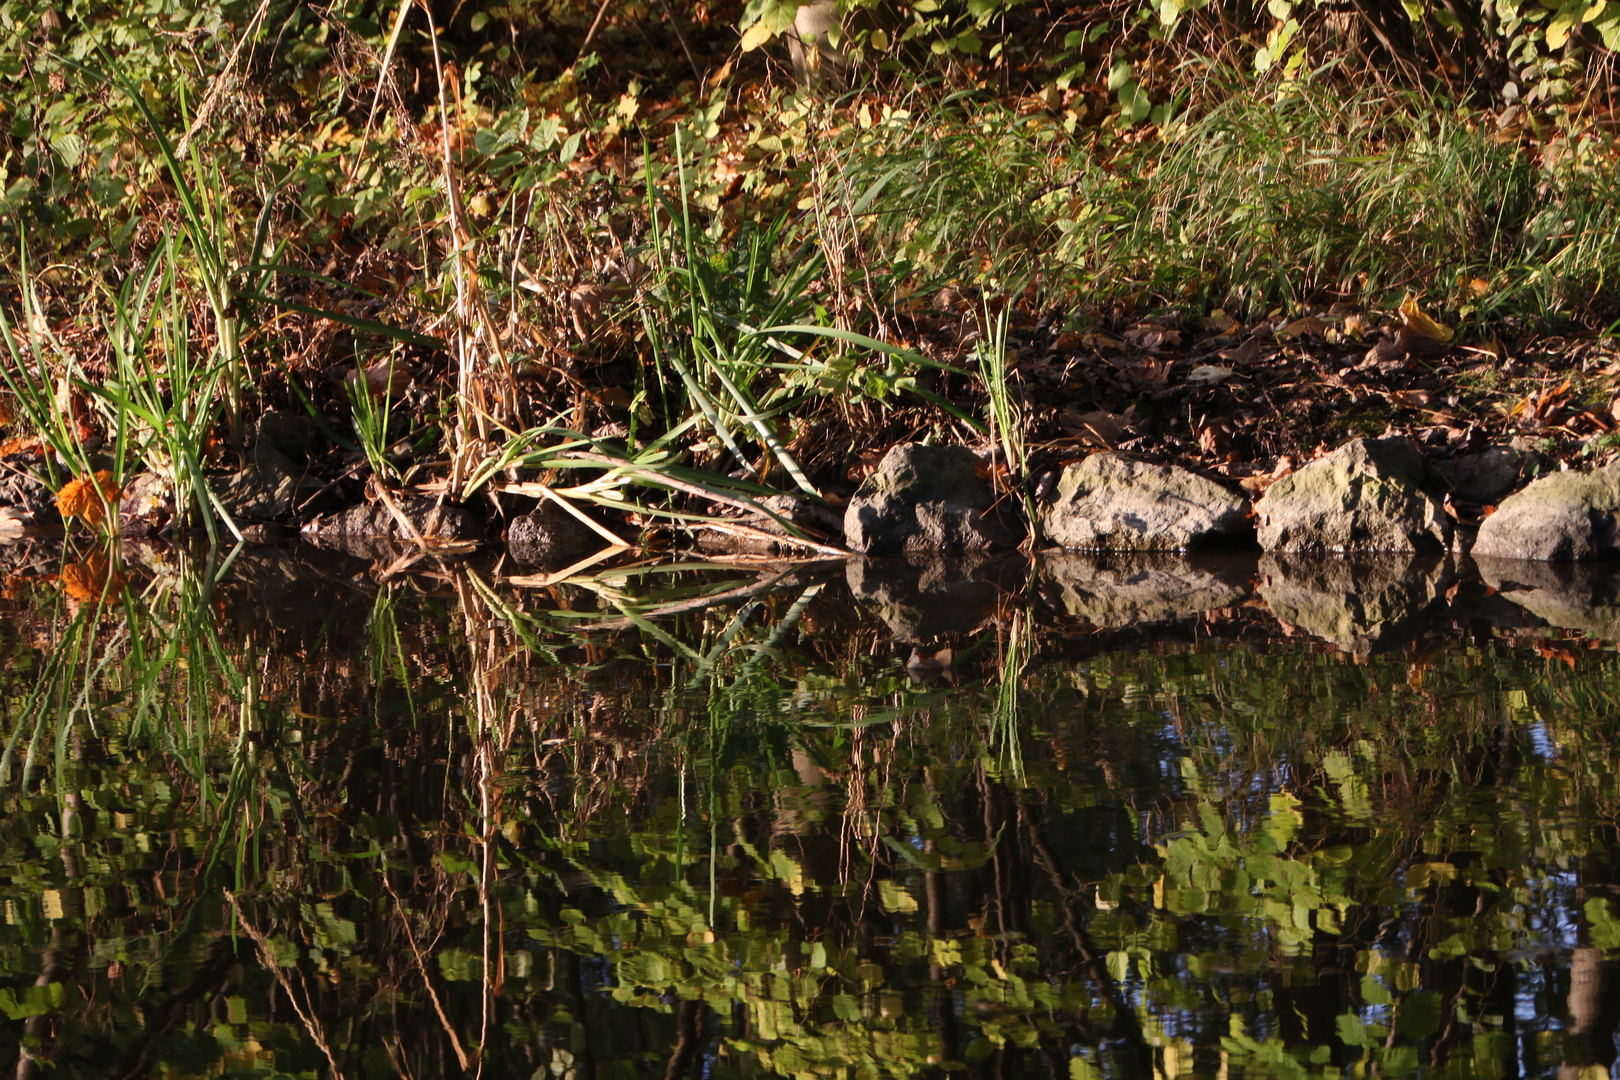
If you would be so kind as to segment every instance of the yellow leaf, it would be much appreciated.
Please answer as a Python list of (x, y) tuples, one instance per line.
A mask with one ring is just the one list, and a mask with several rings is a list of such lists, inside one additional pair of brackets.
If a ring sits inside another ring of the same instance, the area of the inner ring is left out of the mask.
[(1416, 298), (1409, 293), (1400, 306), (1399, 311), (1404, 328), (1411, 334), (1441, 342), (1450, 342), (1454, 335), (1454, 330), (1435, 321), (1420, 310)]
[(763, 19), (752, 25), (742, 36), (741, 43), (742, 52), (750, 52), (769, 42), (775, 34)]
[(95, 526), (104, 519), (106, 505), (116, 502), (121, 493), (113, 480), (112, 472), (106, 470), (97, 470), (92, 479), (76, 478), (63, 485), (55, 498), (58, 511), (64, 519), (78, 517), (88, 525)]

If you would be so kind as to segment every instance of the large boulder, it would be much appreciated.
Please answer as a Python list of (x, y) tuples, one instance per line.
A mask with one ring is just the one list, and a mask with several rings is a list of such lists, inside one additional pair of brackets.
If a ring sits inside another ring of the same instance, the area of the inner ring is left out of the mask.
[(1377, 552), (1441, 554), (1450, 546), (1450, 522), (1436, 499), (1422, 488), (1426, 465), (1415, 447), (1403, 438), (1356, 439), (1274, 483), (1256, 505), (1259, 544), (1268, 551), (1366, 553)]
[(1589, 473), (1556, 473), (1543, 477), (1507, 499), (1481, 525), (1472, 552), (1477, 558), (1516, 559), (1556, 562), (1584, 562), (1620, 554), (1617, 534), (1620, 524), (1620, 463)]
[(873, 555), (896, 555), (909, 552), (956, 553), (1017, 545), (1018, 537), (997, 512), (997, 496), (989, 481), (980, 475), (981, 460), (965, 447), (899, 444), (890, 450), (849, 501), (844, 518), (845, 543), (852, 550)]
[(1064, 547), (1103, 551), (1183, 551), (1234, 544), (1252, 537), (1253, 527), (1248, 500), (1189, 470), (1171, 465), (1155, 465), (1105, 451), (1063, 468), (1053, 499), (1039, 509), (1041, 529), (1049, 540)]

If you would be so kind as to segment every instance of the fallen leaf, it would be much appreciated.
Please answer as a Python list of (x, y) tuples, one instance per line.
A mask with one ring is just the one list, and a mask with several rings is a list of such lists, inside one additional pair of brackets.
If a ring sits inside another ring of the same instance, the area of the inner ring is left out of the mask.
[(1206, 454), (1214, 456), (1224, 455), (1229, 447), (1231, 426), (1228, 420), (1218, 417), (1201, 421), (1195, 430), (1200, 449)]
[(104, 519), (106, 506), (118, 502), (120, 492), (109, 470), (97, 470), (91, 479), (76, 478), (67, 482), (58, 492), (55, 500), (58, 511), (64, 519), (76, 517), (91, 526), (97, 525)]
[(43, 449), (43, 441), (40, 437), (17, 436), (0, 443), (0, 458), (21, 454), (41, 453)]
[(1475, 298), (1483, 298), (1490, 290), (1490, 286), (1489, 282), (1482, 278), (1474, 277), (1467, 282), (1467, 286)]
[(1220, 358), (1237, 364), (1251, 364), (1259, 358), (1260, 350), (1260, 336), (1252, 336), (1240, 346), (1219, 350), (1215, 355)]
[(1281, 340), (1287, 340), (1300, 338), (1308, 335), (1322, 337), (1331, 325), (1316, 316), (1307, 315), (1277, 328), (1274, 334)]
[(1130, 343), (1140, 348), (1150, 351), (1180, 346), (1180, 332), (1150, 323), (1143, 323), (1126, 332), (1125, 339)]
[(411, 380), (409, 372), (402, 368), (396, 368), (391, 360), (368, 367), (362, 372), (358, 369), (351, 370), (345, 377), (345, 382), (351, 387), (358, 387), (363, 379), (368, 394), (375, 399), (398, 399), (408, 387)]
[(1443, 343), (1452, 341), (1454, 334), (1452, 329), (1434, 320), (1420, 310), (1415, 296), (1408, 293), (1399, 308), (1403, 328), (1408, 334), (1421, 338)]
[(1231, 377), (1234, 373), (1233, 368), (1220, 365), (1200, 365), (1189, 372), (1186, 380), (1189, 384), (1197, 386), (1214, 386)]
[(1059, 423), (1067, 435), (1075, 436), (1092, 445), (1107, 448), (1115, 447), (1129, 427), (1129, 422), (1124, 417), (1101, 410), (1081, 411), (1078, 406), (1071, 404), (1064, 407), (1059, 413)]
[(1431, 394), (1425, 390), (1398, 390), (1391, 392), (1388, 396), (1393, 403), (1404, 408), (1419, 409), (1427, 408), (1431, 400)]

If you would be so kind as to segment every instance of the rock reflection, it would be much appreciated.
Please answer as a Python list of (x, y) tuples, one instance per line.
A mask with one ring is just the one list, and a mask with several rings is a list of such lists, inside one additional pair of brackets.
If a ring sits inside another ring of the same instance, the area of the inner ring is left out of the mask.
[(1546, 625), (1563, 629), (1581, 631), (1594, 638), (1620, 641), (1620, 565), (1601, 563), (1550, 563), (1515, 560), (1478, 559), (1477, 564), (1480, 575), (1487, 585)]
[(1355, 654), (1366, 654), (1404, 644), (1423, 630), (1447, 579), (1446, 563), (1433, 559), (1363, 559), (1335, 556), (1309, 556), (1274, 553), (1261, 556), (1259, 594), (1279, 621)]
[(928, 643), (943, 635), (969, 634), (994, 617), (1008, 588), (1020, 586), (1027, 575), (1027, 565), (1022, 558), (944, 557), (919, 555), (900, 559), (851, 559), (846, 566), (848, 589), (857, 602), (887, 625), (896, 641), (907, 643)]
[(1185, 618), (1240, 602), (1247, 596), (1255, 562), (1252, 556), (1113, 556), (1076, 552), (1059, 552), (1044, 555), (1039, 562), (1040, 574), (1054, 603), (1064, 611), (1101, 628), (1117, 628)]

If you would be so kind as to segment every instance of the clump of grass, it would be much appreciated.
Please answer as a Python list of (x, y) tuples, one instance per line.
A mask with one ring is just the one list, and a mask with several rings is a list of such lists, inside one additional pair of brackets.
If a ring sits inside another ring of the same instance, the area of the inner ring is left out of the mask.
[(1348, 90), (1322, 74), (1278, 87), (1230, 71), (1208, 70), (1197, 86), (1198, 110), (1152, 134), (1127, 137), (1106, 127), (1072, 138), (1047, 114), (1015, 115), (998, 103), (963, 95), (887, 119), (849, 137), (843, 176), (871, 265), (905, 268), (916, 286), (939, 280), (994, 282), (1001, 287), (1039, 275), (1068, 301), (1217, 306), (1247, 316), (1301, 301), (1381, 304), (1414, 290), (1467, 319), (1550, 318), (1615, 309), (1620, 255), (1620, 181), (1608, 164), (1613, 141), (1592, 132), (1520, 132), (1443, 97), (1377, 87)]

